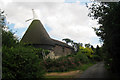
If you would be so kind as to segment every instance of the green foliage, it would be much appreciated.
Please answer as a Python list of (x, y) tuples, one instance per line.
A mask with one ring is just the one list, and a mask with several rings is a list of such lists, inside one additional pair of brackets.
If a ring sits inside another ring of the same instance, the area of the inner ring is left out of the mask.
[(33, 50), (34, 54), (35, 52), (37, 56), (38, 55), (40, 59), (44, 59), (42, 58), (46, 56), (44, 55), (47, 55), (51, 52), (49, 50), (45, 50), (41, 48), (34, 48)]
[(94, 58), (96, 61), (100, 61), (103, 60), (104, 54), (103, 56), (103, 52), (102, 48), (104, 47), (99, 47), (98, 44), (95, 50), (95, 53)]
[(2, 44), (3, 46), (12, 47), (16, 46), (18, 42), (17, 38), (13, 36), (14, 34), (10, 31), (8, 31), (2, 30)]
[(75, 55), (75, 59), (78, 61), (81, 61), (83, 63), (88, 63), (89, 61), (88, 57), (86, 56), (87, 55), (80, 52), (79, 52)]
[[(106, 64), (110, 64), (111, 69), (113, 72), (120, 73), (120, 71), (119, 64), (120, 66), (119, 60), (120, 62), (119, 50), (120, 48), (118, 44), (119, 44), (120, 32), (120, 13), (119, 15), (120, 11), (120, 2), (108, 3), (102, 2), (98, 4), (94, 3), (89, 7), (90, 12), (89, 15), (89, 16), (95, 18), (93, 19), (97, 19), (99, 24), (100, 24), (99, 28), (94, 28), (95, 31), (98, 37), (99, 36), (101, 40), (102, 42), (103, 40), (104, 46), (103, 44), (104, 50), (105, 56), (106, 54), (105, 61), (108, 63)], [(112, 59), (112, 61), (109, 61), (109, 59)]]
[(90, 43), (86, 44), (85, 43), (85, 47), (90, 48)]
[(89, 67), (93, 65), (93, 63), (89, 63), (87, 64), (82, 64), (84, 65), (80, 66), (80, 70), (84, 71)]
[(61, 40), (65, 41), (68, 45), (68, 43), (74, 42), (73, 41), (67, 38)]
[(78, 69), (78, 66), (79, 68), (82, 64), (86, 64), (89, 63), (89, 59), (88, 59), (87, 55), (80, 52), (75, 53), (77, 54), (66, 55), (68, 56), (63, 56), (57, 59), (51, 59), (49, 58), (43, 61), (42, 63), (45, 67), (47, 72), (62, 72), (71, 70)]
[(93, 55), (92, 58), (94, 61), (101, 61), (101, 57), (98, 55)]
[(51, 52), (48, 50), (43, 50), (46, 56), (47, 55)]
[(72, 47), (73, 47), (75, 52), (78, 52), (79, 48), (79, 46), (80, 46), (84, 45), (81, 43), (77, 43), (70, 39), (66, 38), (61, 40), (65, 41), (67, 44), (70, 43)]
[(79, 48), (80, 48), (79, 52), (83, 54), (84, 54), (90, 58), (92, 58), (92, 57), (94, 53), (94, 51), (90, 48), (86, 47), (86, 48), (80, 46)]
[(3, 46), (3, 56), (2, 54), (3, 67), (1, 68), (3, 68), (2, 72), (3, 70), (2, 76), (3, 74), (3, 79), (21, 79), (30, 78), (28, 79), (33, 78), (41, 78), (43, 76), (44, 70), (43, 66), (40, 65), (40, 60), (39, 58), (34, 51), (34, 48), (30, 47), (16, 46), (15, 48), (13, 47), (9, 48), (5, 46)]
[[(103, 52), (102, 52), (102, 48), (98, 47), (97, 48), (94, 48), (92, 47), (91, 49), (90, 47), (86, 47), (86, 48), (82, 47), (81, 46), (79, 47), (80, 49), (79, 49), (79, 52), (76, 54), (79, 55), (82, 59), (81, 60), (83, 60), (83, 64), (85, 61), (89, 61), (89, 62), (101, 61), (103, 59)], [(81, 57), (84, 56), (84, 58)], [(87, 59), (87, 58), (89, 58)], [(80, 55), (79, 54), (80, 54)], [(86, 57), (87, 56), (87, 57)]]

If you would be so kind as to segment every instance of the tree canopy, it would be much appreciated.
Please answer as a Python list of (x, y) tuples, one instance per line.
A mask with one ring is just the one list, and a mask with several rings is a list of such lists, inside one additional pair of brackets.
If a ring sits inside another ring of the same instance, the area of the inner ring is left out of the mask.
[(112, 71), (116, 73), (120, 73), (120, 67), (119, 69), (120, 62), (119, 64), (120, 58), (120, 54), (118, 53), (120, 53), (119, 49), (120, 49), (119, 45), (120, 31), (120, 2), (111, 2), (113, 3), (107, 2), (103, 2), (99, 3), (94, 3), (90, 6), (88, 7), (90, 11), (89, 16), (93, 18), (93, 19), (97, 19), (99, 24), (100, 24), (99, 28), (94, 28), (96, 27), (92, 28), (95, 30), (96, 34), (96, 35), (100, 37), (101, 41), (103, 41), (104, 44), (103, 44), (105, 53), (107, 54), (106, 57), (107, 55), (106, 61), (108, 61), (108, 63), (110, 66)]

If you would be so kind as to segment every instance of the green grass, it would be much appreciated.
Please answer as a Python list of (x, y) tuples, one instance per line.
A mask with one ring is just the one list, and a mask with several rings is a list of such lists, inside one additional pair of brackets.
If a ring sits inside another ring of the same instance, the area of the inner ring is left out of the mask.
[(79, 67), (79, 70), (85, 71), (87, 69), (91, 66), (95, 64), (92, 63), (87, 63), (89, 64), (83, 64), (83, 65)]
[(79, 67), (73, 68), (75, 69), (69, 69), (71, 70), (67, 71), (66, 72), (78, 70), (84, 71), (88, 68), (95, 64), (96, 63), (86, 63), (88, 64), (83, 64)]

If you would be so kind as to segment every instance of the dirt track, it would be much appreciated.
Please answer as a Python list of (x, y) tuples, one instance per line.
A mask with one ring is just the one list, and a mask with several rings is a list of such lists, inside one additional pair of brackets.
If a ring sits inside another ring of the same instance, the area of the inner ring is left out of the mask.
[(82, 73), (82, 71), (79, 70), (73, 71), (61, 73), (52, 72), (54, 73), (47, 73), (46, 76), (60, 76), (64, 77), (65, 76), (73, 76), (78, 75)]

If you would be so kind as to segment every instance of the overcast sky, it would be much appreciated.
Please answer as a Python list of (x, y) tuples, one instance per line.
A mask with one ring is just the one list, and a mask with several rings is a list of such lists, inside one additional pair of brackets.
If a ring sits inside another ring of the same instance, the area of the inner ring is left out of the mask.
[(52, 0), (50, 3), (50, 0), (25, 0), (27, 1), (19, 0), (9, 0), (9, 2), (6, 0), (0, 0), (0, 8), (4, 10), (7, 15), (7, 20), (9, 23), (9, 25), (8, 25), (19, 39), (22, 38), (22, 37), (30, 24), (32, 20), (27, 22), (24, 22), (27, 20), (33, 18), (32, 9), (34, 9), (40, 20), (44, 26), (51, 38), (53, 38), (62, 41), (63, 38), (69, 38), (76, 42), (80, 42), (86, 44), (84, 43), (89, 43), (95, 46), (96, 48), (96, 45), (100, 45), (99, 39), (96, 35), (92, 27), (98, 27), (97, 22), (98, 21), (93, 20), (89, 17), (88, 16), (89, 11), (86, 7), (85, 2), (89, 3), (89, 0), (72, 0), (69, 2), (70, 0), (60, 0), (58, 3), (56, 0)]

